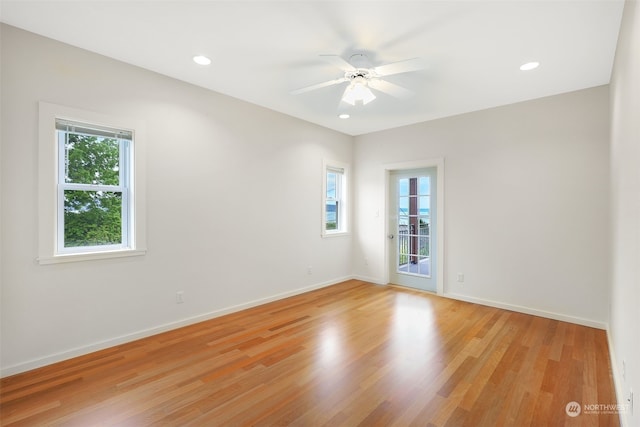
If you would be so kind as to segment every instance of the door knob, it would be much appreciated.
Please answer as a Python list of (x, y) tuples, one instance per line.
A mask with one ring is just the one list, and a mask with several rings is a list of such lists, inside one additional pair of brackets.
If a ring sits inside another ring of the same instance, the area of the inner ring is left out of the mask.
[(390, 239), (393, 239), (394, 237), (394, 235), (392, 234), (388, 234), (388, 236), (386, 236)]

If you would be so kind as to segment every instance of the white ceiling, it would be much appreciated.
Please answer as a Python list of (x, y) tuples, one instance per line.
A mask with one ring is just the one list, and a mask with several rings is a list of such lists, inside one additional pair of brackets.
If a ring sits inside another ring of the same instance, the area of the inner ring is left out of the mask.
[[(446, 1), (136, 1), (109, 0), (105, 1), (2, 1), (0, 5), (0, 20), (8, 24), (327, 127), (352, 135), (356, 135), (462, 113), (609, 83), (623, 6), (622, 0)], [(320, 54), (336, 54), (348, 59), (352, 54), (365, 52), (373, 66), (419, 57), (428, 65), (425, 70), (392, 76), (386, 79), (415, 92), (413, 97), (401, 100), (377, 92), (377, 99), (365, 106), (352, 107), (350, 120), (337, 118), (338, 104), (346, 83), (298, 95), (290, 95), (291, 90), (344, 76), (342, 71), (320, 58)], [(205, 54), (214, 60), (210, 66), (198, 66), (191, 61), (195, 54)], [(532, 60), (540, 61), (541, 66), (533, 71), (519, 71), (519, 65)]]

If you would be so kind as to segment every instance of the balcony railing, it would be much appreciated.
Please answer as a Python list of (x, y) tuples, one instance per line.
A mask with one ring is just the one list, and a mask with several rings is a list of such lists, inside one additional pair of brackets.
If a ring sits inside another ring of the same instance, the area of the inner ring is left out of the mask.
[(420, 223), (416, 234), (414, 226), (405, 224), (399, 225), (398, 234), (398, 265), (403, 265), (409, 262), (415, 264), (425, 257), (430, 257), (430, 233), (429, 224)]

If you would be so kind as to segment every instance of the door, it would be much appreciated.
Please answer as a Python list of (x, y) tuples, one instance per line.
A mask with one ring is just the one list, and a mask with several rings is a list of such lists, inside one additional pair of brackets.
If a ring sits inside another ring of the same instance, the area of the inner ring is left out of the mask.
[(390, 195), (389, 210), (389, 257), (390, 261), (389, 278), (391, 283), (429, 291), (436, 292), (437, 286), (437, 254), (436, 247), (437, 237), (436, 228), (437, 220), (436, 210), (437, 169), (433, 167), (418, 170), (402, 171), (392, 171), (389, 176), (389, 189)]

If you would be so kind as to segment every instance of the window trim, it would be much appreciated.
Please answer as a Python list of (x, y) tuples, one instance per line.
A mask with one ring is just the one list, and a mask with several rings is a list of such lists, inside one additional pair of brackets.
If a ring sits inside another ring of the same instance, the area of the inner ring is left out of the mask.
[[(117, 117), (44, 102), (39, 102), (39, 143), (38, 210), (38, 255), (37, 260), (39, 264), (49, 264), (144, 255), (146, 251), (146, 231), (145, 150), (146, 128), (143, 122), (124, 118)], [(60, 211), (58, 205), (58, 175), (59, 171), (58, 142), (56, 135), (56, 119), (60, 119), (117, 129), (126, 129), (135, 132), (135, 140), (132, 144), (129, 161), (133, 169), (130, 178), (130, 206), (128, 214), (132, 215), (129, 232), (130, 240), (128, 247), (94, 251), (60, 251), (58, 247), (58, 236)]]
[[(349, 193), (349, 165), (342, 162), (327, 160), (323, 160), (322, 175), (321, 220), (321, 234), (322, 238), (329, 237), (345, 236), (350, 234), (349, 228), (350, 224)], [(332, 171), (342, 171), (342, 182), (340, 186), (341, 194), (339, 206), (339, 211), (336, 215), (342, 220), (339, 222), (340, 228), (335, 230), (326, 230), (326, 216), (327, 212), (326, 208), (327, 198), (327, 172)]]

